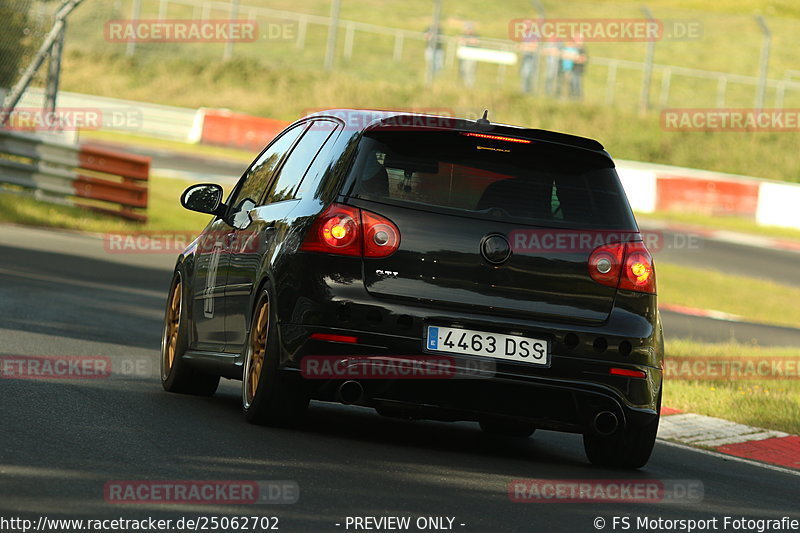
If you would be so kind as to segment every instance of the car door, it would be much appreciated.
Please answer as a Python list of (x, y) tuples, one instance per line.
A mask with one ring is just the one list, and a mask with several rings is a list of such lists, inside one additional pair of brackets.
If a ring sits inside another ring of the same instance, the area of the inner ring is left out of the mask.
[(246, 228), (238, 230), (233, 238), (225, 294), (227, 352), (239, 353), (245, 341), (252, 295), (261, 270), (259, 266), (270, 259), (264, 255), (272, 254), (286, 230), (286, 219), (301, 199), (302, 184), (309, 169), (322, 148), (338, 128), (336, 122), (316, 120), (312, 122), (289, 154), (274, 171), (271, 181), (259, 206), (250, 211), (250, 225)]
[(193, 305), (193, 315), (195, 327), (195, 348), (204, 351), (224, 352), (226, 346), (224, 295), (230, 262), (231, 247), (236, 236), (236, 229), (232, 224), (247, 218), (248, 213), (263, 196), (270, 182), (274, 168), (284, 158), (307, 125), (301, 124), (286, 130), (264, 150), (243, 175), (226, 202), (229, 208), (225, 216), (215, 219), (207, 228), (201, 238), (196, 254), (196, 260)]

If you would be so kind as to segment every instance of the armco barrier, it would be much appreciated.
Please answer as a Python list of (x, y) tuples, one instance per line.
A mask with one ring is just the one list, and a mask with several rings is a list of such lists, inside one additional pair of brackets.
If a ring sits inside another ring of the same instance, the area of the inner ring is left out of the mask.
[(89, 145), (77, 146), (44, 139), (40, 137), (0, 129), (0, 183), (18, 186), (38, 199), (55, 203), (80, 206), (137, 221), (146, 221), (146, 215), (142, 210), (147, 208), (150, 158), (107, 150)]
[(200, 108), (195, 118), (191, 140), (205, 144), (259, 151), (285, 128), (291, 123), (280, 120), (258, 117), (226, 110)]
[[(189, 139), (197, 111), (194, 109), (111, 98), (64, 91), (58, 91), (58, 108), (98, 110), (106, 119), (123, 114), (124, 120), (103, 120), (102, 129), (137, 135), (185, 142)], [(26, 90), (17, 108), (42, 109), (44, 101), (44, 89), (32, 87)]]

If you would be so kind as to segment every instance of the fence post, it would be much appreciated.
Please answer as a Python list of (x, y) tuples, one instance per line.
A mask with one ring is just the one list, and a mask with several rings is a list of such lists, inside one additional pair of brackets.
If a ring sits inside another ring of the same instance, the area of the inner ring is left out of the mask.
[(298, 35), (297, 34), (296, 47), (298, 49), (304, 49), (305, 45), (305, 41), (308, 23), (307, 17), (302, 17), (299, 22)]
[[(655, 41), (651, 39), (647, 43), (646, 53), (640, 101), (640, 112), (643, 113), (649, 109), (649, 96), (652, 77)], [(654, 19), (651, 11), (647, 6), (643, 6), (642, 11), (647, 19), (652, 22)]]
[[(141, 8), (141, 0), (134, 0), (133, 3), (131, 18), (131, 22), (135, 24), (136, 21), (140, 18)], [(134, 55), (136, 45), (135, 40), (128, 40), (126, 47), (126, 56), (130, 57)]]
[(354, 36), (355, 28), (353, 23), (348, 23), (346, 30), (344, 46), (344, 57), (349, 60), (352, 57), (354, 41)]
[(440, 24), (442, 3), (441, 0), (434, 0), (434, 7), (432, 23), (430, 29), (430, 37), (428, 38), (426, 54), (428, 61), (425, 79), (426, 85), (431, 85), (436, 75), (436, 51), (438, 46), (440, 46)]
[(771, 33), (763, 16), (757, 14), (756, 19), (762, 32), (763, 36), (760, 60), (760, 65), (759, 84), (756, 97), (755, 105), (756, 109), (762, 109), (764, 104), (766, 89), (768, 68), (768, 64), (770, 55), (771, 37)]
[(727, 86), (727, 79), (723, 74), (719, 78), (717, 88), (717, 98), (716, 107), (721, 108), (725, 107), (726, 94)]
[(611, 105), (614, 101), (617, 66), (617, 61), (614, 61), (609, 64), (607, 74), (607, 81), (605, 99), (605, 105)]
[(394, 61), (398, 62), (402, 60), (403, 49), (404, 43), (404, 35), (402, 30), (397, 30), (395, 34), (395, 44), (394, 48), (393, 57)]
[(334, 63), (335, 48), (337, 39), (338, 23), (341, 0), (332, 0), (331, 8), (331, 12), (329, 20), (329, 28), (324, 66), (325, 70), (332, 70)]
[(782, 79), (779, 83), (776, 93), (776, 102), (775, 107), (779, 109), (783, 109), (784, 104), (784, 100), (786, 88), (786, 81)]
[[(541, 77), (541, 73), (547, 69), (542, 69), (542, 41), (540, 39), (537, 45), (536, 52), (536, 70), (534, 74), (533, 94), (538, 94), (539, 92)], [(540, 21), (544, 21), (546, 18), (546, 11), (541, 1), (539, 0), (531, 0), (532, 5), (538, 14)]]
[[(226, 62), (232, 59), (234, 42), (233, 39), (229, 39), (225, 44), (223, 55), (223, 61)], [(234, 21), (238, 18), (239, 0), (232, 0), (232, 2), (230, 5), (229, 17), (229, 21)]]
[(671, 84), (671, 68), (668, 67), (663, 70), (662, 74), (662, 78), (661, 91), (659, 102), (659, 107), (663, 109), (668, 106), (669, 95)]

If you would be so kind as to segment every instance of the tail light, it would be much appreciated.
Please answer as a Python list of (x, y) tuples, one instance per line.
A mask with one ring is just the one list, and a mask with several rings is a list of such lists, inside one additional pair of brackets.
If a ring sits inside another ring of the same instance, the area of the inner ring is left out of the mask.
[(590, 276), (599, 283), (621, 289), (655, 294), (656, 290), (655, 270), (652, 257), (643, 242), (628, 242), (603, 245), (595, 249), (590, 256), (588, 265)]
[(379, 258), (388, 256), (396, 251), (400, 243), (400, 234), (396, 225), (388, 219), (380, 215), (354, 207), (338, 204), (333, 204), (317, 217), (300, 248), (304, 251), (313, 251), (343, 255)]

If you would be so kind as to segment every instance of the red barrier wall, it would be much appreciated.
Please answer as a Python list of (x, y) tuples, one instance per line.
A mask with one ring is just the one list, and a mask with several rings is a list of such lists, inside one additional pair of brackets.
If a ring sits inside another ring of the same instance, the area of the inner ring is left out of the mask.
[(290, 122), (279, 120), (252, 116), (225, 110), (205, 109), (204, 113), (200, 143), (206, 144), (244, 149), (255, 151), (260, 151), (279, 133), (288, 126)]
[(757, 208), (759, 183), (715, 180), (695, 178), (671, 176), (659, 174), (657, 178), (657, 195), (656, 210), (694, 212), (710, 215), (736, 215), (754, 218)]

